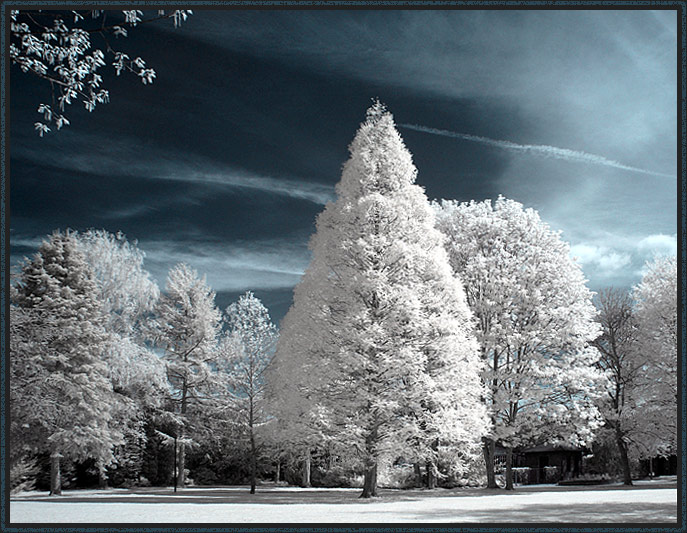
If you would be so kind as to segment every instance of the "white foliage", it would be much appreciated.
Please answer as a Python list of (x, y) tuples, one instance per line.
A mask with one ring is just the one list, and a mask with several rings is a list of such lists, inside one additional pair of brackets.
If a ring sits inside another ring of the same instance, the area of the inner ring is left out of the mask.
[(265, 372), (272, 359), (277, 338), (277, 329), (271, 321), (267, 310), (260, 301), (250, 291), (240, 297), (239, 301), (229, 306), (226, 311), (226, 320), (228, 327), (227, 335), (223, 343), (223, 360), (220, 364), (220, 372), (224, 373), (234, 410), (234, 417), (246, 427), (264, 423), (267, 415), (264, 411), (264, 394)]
[(92, 269), (97, 283), (97, 297), (106, 316), (106, 326), (111, 335), (108, 347), (104, 355), (109, 376), (117, 389), (140, 401), (141, 405), (131, 404), (131, 416), (135, 418), (137, 411), (146, 404), (154, 404), (159, 401), (160, 393), (166, 389), (165, 367), (160, 359), (146, 344), (147, 323), (159, 296), (159, 288), (143, 265), (145, 255), (137, 246), (136, 242), (130, 243), (122, 233), (112, 234), (104, 230), (89, 230), (76, 235), (78, 246)]
[(213, 372), (212, 365), (217, 357), (217, 338), (220, 328), (221, 315), (214, 302), (215, 293), (207, 286), (205, 277), (200, 278), (195, 270), (184, 264), (179, 264), (172, 268), (168, 275), (165, 292), (158, 301), (156, 307), (156, 317), (153, 324), (156, 345), (164, 350), (164, 359), (171, 388), (172, 397), (181, 413), (185, 414), (189, 404), (201, 402), (207, 395)]
[(477, 333), (482, 355), (488, 366), (482, 378), (488, 387), (486, 399), (494, 424), (491, 437), (505, 446), (513, 447), (539, 442), (583, 444), (591, 439), (601, 421), (594, 402), (604, 378), (594, 367), (600, 355), (587, 344), (598, 335), (598, 325), (594, 322), (595, 312), (580, 267), (569, 259), (568, 245), (540, 219), (535, 210), (523, 208), (519, 203), (500, 197), (494, 201), (463, 203), (445, 201), (435, 205), (439, 227), (448, 238), (447, 245), (453, 268), (465, 284), (467, 299), (478, 323)]
[(487, 427), (479, 397), (482, 391), (478, 374), (481, 366), (472, 330), (471, 318), (460, 281), (452, 276), (441, 235), (434, 227), (434, 217), (422, 188), (415, 184), (416, 170), (390, 114), (377, 102), (370, 110), (349, 148), (351, 156), (344, 166), (336, 201), (328, 204), (317, 220), (317, 231), (310, 243), (314, 259), (294, 292), (294, 303), (284, 320), (272, 374), (276, 383), (271, 386), (287, 426), (297, 427), (302, 442), (333, 439), (346, 455), (354, 452), (368, 465), (380, 457), (407, 454), (430, 459), (436, 453), (433, 447), (438, 437), (454, 443), (478, 440)]
[(114, 393), (103, 357), (110, 339), (102, 306), (97, 297), (97, 285), (93, 273), (80, 250), (73, 233), (56, 231), (42, 244), (32, 260), (24, 264), (19, 281), (13, 293), (14, 304), (18, 307), (11, 315), (14, 320), (10, 368), (15, 369), (12, 400), (20, 421), (44, 435), (44, 442), (39, 447), (78, 460), (94, 458), (104, 465), (114, 461), (113, 448), (124, 441), (117, 419), (124, 407), (123, 399)]
[(95, 274), (99, 288), (99, 295), (105, 311), (109, 318), (111, 330), (130, 335), (140, 335), (140, 324), (152, 310), (159, 296), (159, 287), (143, 266), (145, 253), (139, 249), (136, 242), (130, 243), (122, 233), (112, 234), (104, 230), (90, 230), (78, 235), (80, 247)]
[(643, 364), (642, 381), (645, 392), (644, 400), (638, 407), (642, 418), (650, 426), (645, 428), (645, 434), (652, 437), (645, 440), (644, 446), (654, 453), (675, 453), (677, 449), (677, 403), (678, 399), (677, 376), (678, 371), (677, 330), (677, 258), (672, 256), (658, 258), (647, 264), (645, 273), (641, 281), (633, 290), (632, 295), (636, 302), (636, 315), (641, 363)]
[[(44, 103), (39, 104), (38, 113), (42, 115), (45, 122), (35, 122), (35, 129), (41, 137), (51, 130), (48, 124), (54, 122), (58, 130), (70, 122), (64, 115), (65, 107), (80, 99), (89, 112), (94, 110), (96, 105), (109, 102), (109, 91), (101, 87), (102, 79), (99, 68), (106, 66), (105, 56), (110, 54), (113, 58), (112, 64), (118, 76), (122, 71), (128, 71), (139, 77), (144, 85), (152, 83), (156, 75), (154, 70), (146, 67), (145, 61), (139, 57), (132, 60), (122, 52), (114, 50), (107, 38), (109, 33), (117, 37), (127, 37), (126, 26), (131, 28), (143, 22), (170, 17), (176, 28), (192, 14), (192, 10), (174, 10), (166, 14), (161, 10), (156, 17), (145, 18), (141, 10), (123, 10), (124, 22), (110, 26), (105, 24), (106, 12), (99, 10), (91, 11), (91, 19), (101, 19), (102, 23), (98, 27), (83, 17), (86, 12), (71, 11), (72, 18), (67, 18), (63, 12), (50, 10), (10, 10), (10, 38), (9, 53), (12, 64), (18, 65), (22, 72), (32, 74), (48, 82), (56, 94), (57, 108)], [(93, 35), (103, 39), (92, 39)]]

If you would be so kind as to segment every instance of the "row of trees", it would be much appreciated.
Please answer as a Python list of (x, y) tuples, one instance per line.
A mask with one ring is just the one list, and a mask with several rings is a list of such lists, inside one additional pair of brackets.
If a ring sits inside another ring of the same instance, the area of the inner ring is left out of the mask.
[(656, 258), (648, 264), (642, 280), (630, 293), (615, 289), (602, 290), (597, 296), (598, 318), (603, 332), (593, 343), (601, 355), (597, 366), (604, 371), (608, 380), (599, 404), (604, 418), (604, 432), (599, 435), (599, 440), (611, 441), (616, 447), (625, 484), (632, 484), (631, 458), (651, 458), (658, 455), (664, 456), (677, 453), (677, 402), (678, 398), (677, 377), (678, 365), (677, 342), (677, 262), (675, 257)]
[(213, 291), (185, 264), (172, 268), (162, 295), (143, 267), (143, 253), (123, 238), (102, 231), (54, 233), (25, 266), (13, 287), (11, 315), (12, 452), (18, 456), (29, 450), (49, 450), (53, 458), (53, 491), (59, 491), (59, 457), (95, 460), (103, 476), (109, 464), (122, 463), (132, 444), (146, 439), (177, 448), (178, 484), (184, 486), (188, 448), (201, 442), (209, 462), (245, 448), (251, 489), (254, 493), (263, 451), (277, 464), (301, 465), (306, 486), (314, 456), (330, 471), (363, 474), (363, 497), (376, 496), (379, 475), (392, 464), (424, 465), (429, 488), (443, 477), (462, 477), (483, 457), (488, 487), (496, 487), (495, 447), (506, 449), (506, 489), (513, 489), (512, 458), (515, 449), (540, 444), (590, 445), (594, 438), (612, 436), (630, 484), (629, 457), (673, 453), (676, 447), (677, 303), (675, 258), (655, 261), (631, 294), (602, 290), (595, 301), (566, 243), (533, 211), (509, 199), (464, 203), (445, 201), (431, 204), (415, 180), (417, 172), (388, 111), (376, 101), (352, 143), (335, 201), (326, 206), (311, 242), (312, 262), (294, 292), (294, 303), (284, 319), (279, 338), (264, 306), (249, 292), (223, 314), (215, 307)]
[(270, 358), (277, 331), (261, 302), (248, 292), (222, 314), (215, 305), (213, 292), (195, 270), (181, 263), (170, 270), (163, 295), (143, 267), (144, 254), (122, 236), (96, 230), (83, 233), (55, 231), (40, 247), (32, 260), (26, 262), (12, 287), (10, 346), (11, 452), (16, 463), (28, 453), (47, 451), (51, 454), (51, 493), (61, 493), (60, 458), (76, 461), (94, 460), (104, 480), (106, 469), (124, 461), (134, 444), (146, 439), (146, 421), (153, 421), (167, 432), (157, 431), (167, 445), (177, 444), (178, 485), (184, 487), (186, 447), (193, 442), (193, 434), (216, 429), (205, 422), (217, 419), (236, 436), (253, 441), (255, 400), (260, 393), (261, 374)]
[[(294, 303), (283, 323), (269, 382), (281, 406), (277, 414), (281, 438), (302, 449), (306, 457), (314, 445), (345, 455), (365, 476), (362, 498), (376, 495), (376, 472), (380, 463), (400, 460), (427, 464), (427, 482), (431, 488), (438, 474), (437, 464), (446, 456), (454, 469), (475, 459), (481, 443), (489, 487), (496, 487), (495, 446), (506, 448), (506, 489), (513, 489), (512, 450), (539, 444), (589, 445), (602, 428), (615, 428), (616, 417), (629, 408), (617, 407), (609, 398), (619, 385), (603, 349), (607, 332), (603, 314), (599, 318), (579, 265), (570, 257), (570, 248), (533, 210), (501, 197), (495, 201), (461, 203), (448, 200), (430, 205), (421, 187), (415, 184), (416, 171), (390, 114), (376, 101), (350, 146), (350, 159), (344, 165), (336, 201), (326, 206), (310, 244), (313, 259), (294, 295)], [(635, 370), (644, 385), (620, 385), (626, 399), (631, 387), (636, 397), (631, 418), (637, 423), (653, 411), (652, 420), (667, 418), (667, 423), (653, 422), (653, 443), (646, 442), (648, 422), (636, 446), (628, 429), (617, 438), (621, 450), (632, 445), (643, 454), (675, 452), (676, 376), (676, 272), (661, 261), (651, 266), (636, 294)]]

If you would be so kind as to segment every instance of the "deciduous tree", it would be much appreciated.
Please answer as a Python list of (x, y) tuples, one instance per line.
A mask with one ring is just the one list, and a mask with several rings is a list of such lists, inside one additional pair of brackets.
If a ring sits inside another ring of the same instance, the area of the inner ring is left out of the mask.
[(255, 493), (258, 457), (260, 444), (257, 440), (257, 431), (269, 420), (265, 407), (265, 372), (272, 359), (277, 338), (277, 328), (271, 321), (267, 310), (260, 301), (250, 292), (246, 292), (238, 301), (227, 308), (226, 317), (228, 328), (224, 349), (226, 356), (224, 367), (219, 369), (226, 373), (228, 391), (231, 402), (234, 419), (241, 427), (241, 432), (247, 434), (250, 448), (250, 460), (251, 494)]
[(642, 419), (652, 423), (646, 430), (646, 437), (644, 443), (644, 455), (677, 453), (677, 412), (678, 390), (677, 384), (678, 362), (677, 342), (678, 338), (677, 295), (677, 258), (673, 256), (657, 258), (646, 265), (646, 270), (641, 281), (633, 290), (632, 295), (635, 301), (640, 355), (641, 360), (644, 364), (642, 377), (646, 391), (646, 398), (639, 407)]
[(638, 357), (637, 334), (632, 299), (626, 291), (611, 288), (601, 290), (595, 299), (599, 310), (598, 319), (602, 329), (601, 334), (594, 342), (601, 355), (597, 366), (606, 373), (608, 380), (605, 390), (598, 403), (607, 428), (613, 435), (613, 440), (618, 450), (625, 485), (632, 485), (632, 479), (629, 450), (638, 436), (638, 431), (641, 425), (637, 410), (637, 401), (641, 401), (643, 364)]
[[(147, 325), (159, 295), (158, 286), (144, 267), (144, 253), (138, 247), (136, 242), (129, 242), (122, 233), (112, 234), (104, 230), (90, 230), (76, 235), (78, 245), (95, 276), (97, 288), (96, 296), (102, 305), (110, 340), (107, 350), (103, 353), (109, 376), (115, 391), (120, 395), (122, 406), (118, 417), (128, 445), (117, 448), (116, 455), (120, 459), (145, 443), (144, 421), (147, 411), (157, 408), (167, 389), (165, 367), (159, 356), (151, 349), (147, 333)], [(104, 476), (100, 483), (106, 484)]]
[(587, 346), (598, 334), (598, 326), (594, 321), (595, 311), (580, 268), (569, 256), (569, 248), (557, 232), (550, 229), (533, 209), (525, 209), (517, 202), (500, 197), (493, 203), (489, 201), (464, 203), (445, 201), (435, 205), (439, 227), (447, 237), (447, 247), (455, 273), (465, 283), (467, 300), (477, 320), (480, 351), (487, 368), (482, 378), (488, 390), (484, 398), (491, 415), (493, 429), (484, 443), (489, 487), (496, 487), (493, 469), (494, 445), (498, 443), (507, 449), (506, 488), (512, 489), (512, 450), (517, 447), (544, 442), (584, 443), (589, 440), (600, 423), (599, 415), (594, 403), (602, 376), (594, 367), (599, 355)]
[(185, 447), (190, 442), (189, 423), (190, 409), (197, 408), (205, 400), (211, 397), (215, 371), (213, 367), (218, 357), (217, 343), (220, 326), (221, 315), (214, 302), (215, 294), (208, 286), (204, 277), (200, 279), (197, 272), (185, 264), (179, 264), (170, 269), (165, 289), (156, 306), (156, 317), (153, 324), (156, 345), (164, 350), (164, 360), (171, 391), (171, 399), (177, 415), (177, 432), (173, 437), (177, 439), (178, 449), (178, 465), (177, 484), (183, 488), (185, 481)]

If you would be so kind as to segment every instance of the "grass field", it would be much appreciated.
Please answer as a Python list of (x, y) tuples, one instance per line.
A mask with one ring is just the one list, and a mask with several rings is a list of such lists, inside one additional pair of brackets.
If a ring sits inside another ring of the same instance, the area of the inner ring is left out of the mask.
[(65, 491), (62, 496), (50, 497), (44, 492), (24, 493), (10, 499), (10, 524), (31, 523), (194, 523), (308, 523), (315, 524), (338, 523), (476, 523), (531, 522), (676, 524), (677, 518), (677, 487), (674, 479), (638, 483), (633, 487), (606, 485), (594, 487), (561, 487), (550, 485), (519, 487), (512, 494), (502, 490), (473, 489), (399, 490), (383, 489), (379, 498), (368, 500), (358, 500), (360, 489), (308, 489), (268, 485), (260, 486), (256, 495), (249, 495), (247, 487), (203, 487), (187, 488), (174, 493), (171, 488), (151, 488)]

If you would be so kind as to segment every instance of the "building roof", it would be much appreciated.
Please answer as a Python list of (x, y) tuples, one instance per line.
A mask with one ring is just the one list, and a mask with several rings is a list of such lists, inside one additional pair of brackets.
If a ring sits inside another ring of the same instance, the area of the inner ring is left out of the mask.
[[(562, 444), (560, 445), (543, 444), (536, 446), (518, 449), (516, 453), (522, 454), (533, 453), (545, 453), (570, 451), (573, 452), (580, 452), (585, 451), (580, 447)], [(495, 456), (505, 456), (506, 452), (505, 448), (496, 445), (495, 450)]]

